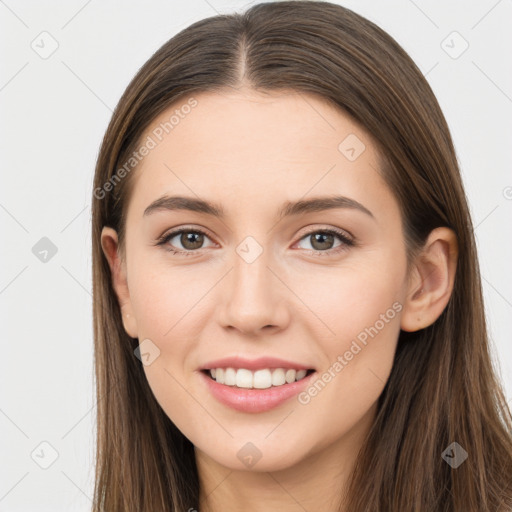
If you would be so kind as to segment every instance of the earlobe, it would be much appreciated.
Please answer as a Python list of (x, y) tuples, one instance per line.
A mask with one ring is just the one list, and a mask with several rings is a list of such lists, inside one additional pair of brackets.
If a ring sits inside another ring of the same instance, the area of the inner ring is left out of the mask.
[(453, 289), (457, 264), (458, 250), (456, 235), (451, 229), (443, 227), (432, 230), (422, 250), (416, 258), (412, 275), (404, 302), (404, 306), (401, 319), (401, 329), (410, 332), (418, 331), (434, 323), (444, 310), (451, 296)]
[(111, 271), (112, 281), (112, 285), (116, 294), (120, 307), (124, 329), (130, 337), (137, 338), (137, 322), (132, 307), (127, 280), (126, 269), (126, 265), (121, 256), (119, 249), (117, 232), (112, 228), (104, 226), (101, 235), (101, 245)]

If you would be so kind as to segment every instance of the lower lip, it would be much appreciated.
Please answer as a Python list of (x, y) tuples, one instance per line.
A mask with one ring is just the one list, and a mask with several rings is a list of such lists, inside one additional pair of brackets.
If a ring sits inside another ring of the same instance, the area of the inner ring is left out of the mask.
[(219, 384), (203, 371), (199, 371), (209, 389), (216, 399), (223, 404), (241, 412), (256, 413), (264, 412), (273, 409), (292, 397), (300, 393), (308, 384), (316, 372), (313, 372), (299, 381), (292, 383), (264, 389), (249, 389)]

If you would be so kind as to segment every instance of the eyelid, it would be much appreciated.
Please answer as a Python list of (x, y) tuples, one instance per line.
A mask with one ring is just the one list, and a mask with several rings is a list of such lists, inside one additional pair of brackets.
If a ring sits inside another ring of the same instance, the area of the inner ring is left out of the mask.
[[(334, 255), (350, 247), (357, 245), (355, 237), (351, 233), (344, 229), (331, 226), (326, 226), (322, 227), (316, 226), (303, 229), (309, 229), (299, 237), (293, 245), (300, 243), (303, 239), (316, 233), (327, 233), (338, 237), (341, 243), (338, 247), (333, 248), (323, 251), (311, 249), (303, 249), (310, 254), (321, 256)], [(185, 232), (193, 232), (202, 234), (215, 244), (208, 232), (205, 228), (186, 225), (172, 228), (159, 237), (154, 245), (160, 245), (165, 246), (170, 239)], [(164, 249), (175, 254), (184, 255), (192, 255), (195, 253), (201, 253), (206, 247), (194, 250), (179, 249), (175, 249), (164, 247)]]
[(357, 245), (355, 238), (352, 234), (347, 231), (340, 228), (330, 227), (312, 227), (308, 231), (298, 238), (297, 242), (295, 242), (294, 246), (298, 244), (303, 240), (316, 233), (326, 233), (338, 238), (341, 243), (337, 246), (326, 250), (304, 249), (306, 253), (315, 257), (335, 257), (346, 251), (352, 247), (356, 247)]
[[(186, 225), (172, 228), (166, 231), (160, 236), (157, 239), (155, 245), (165, 245), (168, 241), (176, 236), (185, 232), (193, 232), (202, 234), (213, 242), (212, 238), (209, 233), (205, 228), (192, 226), (193, 225)], [(187, 253), (196, 253), (200, 252), (203, 248), (192, 251), (188, 251), (184, 249), (179, 249), (175, 252)]]
[(329, 232), (335, 234), (344, 238), (351, 242), (355, 243), (355, 239), (354, 235), (345, 229), (339, 228), (334, 226), (326, 225), (320, 225), (311, 225), (303, 229), (307, 229), (303, 234), (298, 237), (298, 241), (303, 239), (306, 236), (319, 232)]

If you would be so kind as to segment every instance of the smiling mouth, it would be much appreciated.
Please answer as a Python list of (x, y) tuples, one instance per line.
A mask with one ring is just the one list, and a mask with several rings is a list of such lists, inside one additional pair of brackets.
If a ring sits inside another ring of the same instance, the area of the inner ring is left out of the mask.
[(236, 369), (232, 367), (223, 368), (207, 369), (201, 371), (211, 379), (220, 384), (237, 388), (252, 389), (265, 389), (282, 386), (302, 380), (311, 374), (316, 370), (311, 369), (307, 370), (302, 369), (298, 370), (285, 368), (270, 368), (253, 371), (242, 368)]

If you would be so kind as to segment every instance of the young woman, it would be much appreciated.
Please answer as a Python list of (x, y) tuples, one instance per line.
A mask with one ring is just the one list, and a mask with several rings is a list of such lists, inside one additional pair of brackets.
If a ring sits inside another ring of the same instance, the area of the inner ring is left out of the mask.
[(94, 321), (98, 416), (95, 511), (280, 511), (464, 512), (512, 510), (512, 418), (491, 363), (472, 225), (449, 129), (428, 83), (403, 49), (376, 25), (347, 9), (327, 2), (286, 1), (254, 5), (245, 13), (212, 17), (193, 24), (162, 46), (138, 72), (121, 99), (105, 135), (97, 163), (93, 195)]

